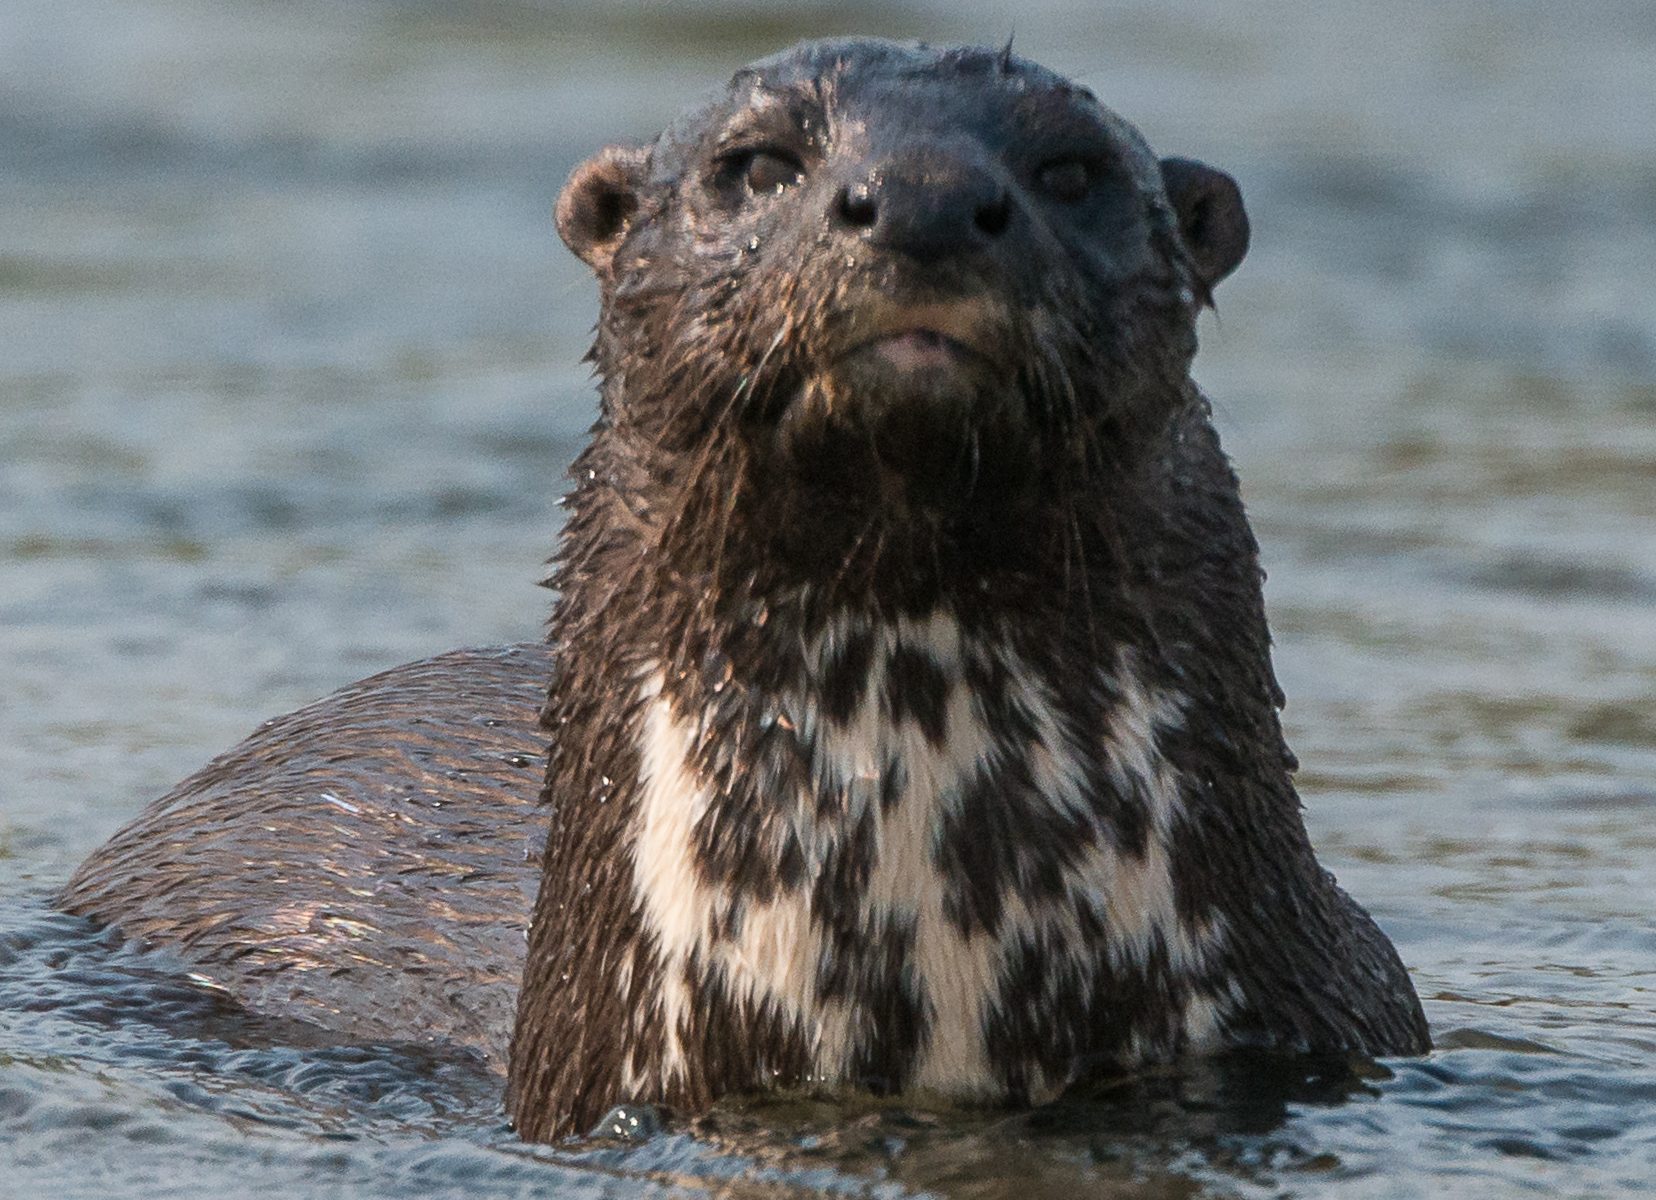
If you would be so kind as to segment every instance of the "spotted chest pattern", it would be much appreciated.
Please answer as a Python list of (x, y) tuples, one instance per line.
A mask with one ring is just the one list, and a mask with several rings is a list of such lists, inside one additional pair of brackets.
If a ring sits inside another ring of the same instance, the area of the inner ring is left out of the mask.
[(758, 1084), (780, 1079), (924, 1090), (965, 1097), (1048, 1097), (1091, 1064), (1126, 1066), (1214, 1045), (1238, 992), (1225, 964), (1225, 924), (1219, 913), (1181, 911), (1175, 866), (1184, 811), (1180, 780), (1158, 743), (1184, 720), (1177, 697), (1146, 684), (1126, 650), (1074, 695), (1061, 692), (1003, 639), (966, 637), (948, 614), (876, 624), (841, 618), (802, 643), (800, 681), (766, 696), (727, 682), (687, 711), (658, 662), (642, 670), (638, 796), (629, 856), (643, 935), (620, 973), (624, 993), (636, 978), (654, 981), (654, 997), (623, 995), (635, 1025), (621, 1080), (631, 1096), (672, 1096), (696, 1085), (691, 1075), (710, 1060), (744, 1060)]

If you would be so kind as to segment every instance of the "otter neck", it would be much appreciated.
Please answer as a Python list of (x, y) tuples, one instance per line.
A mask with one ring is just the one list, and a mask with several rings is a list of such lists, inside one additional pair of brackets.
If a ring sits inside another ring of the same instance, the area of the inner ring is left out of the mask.
[[(778, 418), (774, 398), (804, 386), (785, 372), (747, 394), (746, 415), (712, 419), (718, 401), (689, 404), (653, 394), (624, 399), (610, 386), (599, 435), (580, 460), (556, 587), (581, 587), (600, 558), (606, 574), (625, 573), (656, 607), (712, 630), (750, 618), (742, 607), (802, 607), (812, 622), (842, 610), (920, 616), (944, 606), (969, 614), (1043, 610), (1086, 612), (1094, 579), (1117, 581), (1134, 566), (1124, 533), (1158, 519), (1146, 496), (1165, 490), (1165, 465), (1156, 459), (1178, 411), (1197, 402), (1193, 389), (1156, 389), (1143, 382), (1085, 406), (1099, 411), (1062, 422), (1041, 403), (1029, 401), (1028, 429), (1014, 435), (991, 426), (961, 430), (966, 414), (938, 401), (915, 401), (911, 422), (940, 428), (932, 446), (916, 435), (894, 449), (855, 417)], [(698, 394), (710, 384), (679, 384)]]
[[(798, 586), (764, 591), (758, 566), (696, 579), (647, 538), (659, 527), (635, 509), (620, 516), (596, 466), (569, 522), (555, 632), (569, 666), (547, 704), (554, 740), (547, 795), (555, 808), (522, 1003), (543, 1017), (514, 1052), (512, 1096), (582, 1084), (556, 1076), (558, 1037), (594, 1037), (589, 1023), (560, 1027), (560, 995), (617, 997), (602, 1104), (620, 1097), (697, 1105), (720, 1093), (783, 1082), (841, 1082), (889, 1090), (918, 1087), (964, 1096), (1049, 1096), (1088, 1065), (1161, 1059), (1215, 1039), (1241, 997), (1221, 890), (1189, 872), (1209, 869), (1216, 852), (1193, 841), (1203, 783), (1190, 758), (1238, 708), (1238, 697), (1190, 691), (1165, 651), (1143, 588), (1156, 554), (1125, 545), (1156, 531), (1137, 511), (1083, 525), (1074, 561), (981, 578), (978, 588), (936, 587), (930, 606), (830, 603)], [(621, 940), (597, 948), (581, 932), (594, 919)], [(1259, 692), (1260, 662), (1240, 686)]]

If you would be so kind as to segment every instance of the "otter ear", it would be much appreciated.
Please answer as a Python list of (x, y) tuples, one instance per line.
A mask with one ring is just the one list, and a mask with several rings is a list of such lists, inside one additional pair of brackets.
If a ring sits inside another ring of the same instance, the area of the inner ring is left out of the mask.
[(1180, 158), (1162, 158), (1160, 165), (1164, 186), (1177, 218), (1179, 234), (1193, 262), (1201, 282), (1209, 291), (1241, 262), (1249, 246), (1249, 224), (1237, 183), (1228, 174), (1199, 162)]
[(624, 238), (635, 213), (649, 155), (648, 147), (613, 145), (602, 150), (575, 169), (559, 195), (554, 211), (557, 230), (568, 247), (602, 277), (608, 272), (613, 255)]

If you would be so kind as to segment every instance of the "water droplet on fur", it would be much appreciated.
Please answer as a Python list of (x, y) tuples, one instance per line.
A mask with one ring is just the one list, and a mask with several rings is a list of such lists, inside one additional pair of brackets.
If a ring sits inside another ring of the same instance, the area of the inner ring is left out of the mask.
[(747, 250), (750, 252), (757, 252), (760, 247), (760, 239), (757, 237), (752, 237), (747, 244)]
[(593, 1131), (592, 1136), (618, 1138), (628, 1140), (646, 1140), (661, 1132), (663, 1127), (661, 1117), (649, 1106), (620, 1106), (608, 1112)]

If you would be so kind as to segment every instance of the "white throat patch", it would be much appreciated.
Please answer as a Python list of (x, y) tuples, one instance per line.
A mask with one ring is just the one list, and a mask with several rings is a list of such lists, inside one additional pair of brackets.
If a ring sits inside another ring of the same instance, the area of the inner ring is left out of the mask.
[[(1180, 975), (1200, 972), (1225, 935), (1216, 920), (1191, 927), (1177, 913), (1168, 847), (1182, 806), (1177, 776), (1157, 746), (1157, 732), (1183, 720), (1176, 699), (1149, 690), (1126, 654), (1109, 668), (1117, 703), (1105, 728), (1079, 733), (1059, 710), (1053, 688), (1004, 646), (966, 642), (954, 617), (939, 612), (923, 620), (899, 619), (877, 625), (837, 619), (807, 651), (807, 663), (823, 669), (853, 635), (873, 639), (868, 678), (848, 719), (834, 720), (812, 693), (766, 697), (810, 751), (810, 788), (846, 797), (844, 814), (824, 823), (813, 794), (773, 798), (803, 852), (806, 884), (761, 903), (708, 879), (696, 864), (696, 834), (714, 806), (717, 784), (698, 774), (696, 750), (712, 717), (677, 710), (654, 663), (643, 677), (638, 803), (631, 852), (636, 901), (660, 962), (658, 1007), (634, 1006), (635, 1026), (659, 1023), (665, 1042), (660, 1064), (627, 1061), (623, 1084), (636, 1097), (671, 1089), (690, 1070), (684, 1036), (693, 1000), (685, 969), (716, 974), (727, 998), (784, 1017), (803, 1031), (819, 1082), (847, 1081), (869, 1017), (841, 995), (823, 996), (819, 978), (831, 944), (811, 915), (811, 888), (839, 838), (866, 816), (875, 834), (870, 873), (856, 903), (861, 928), (873, 933), (899, 923), (914, 930), (905, 976), (921, 1000), (925, 1031), (907, 1078), (911, 1087), (964, 1098), (997, 1096), (1002, 1088), (985, 1020), (1001, 996), (1010, 951), (1029, 939), (1064, 948), (1063, 961), (1046, 986), (1085, 989), (1099, 984), (1100, 947), (1083, 926), (1082, 909), (1107, 931), (1106, 964), (1142, 963), (1157, 945)], [(1150, 833), (1145, 853), (1121, 853), (1107, 830), (1066, 870), (1062, 897), (1029, 899), (1010, 888), (997, 930), (966, 932), (944, 912), (946, 886), (936, 858), (940, 834), (967, 786), (1005, 750), (966, 674), (968, 662), (996, 661), (1036, 733), (1026, 764), (1040, 802), (1081, 816), (1088, 808), (1088, 764), (1102, 763), (1116, 786), (1148, 799)], [(921, 654), (944, 680), (940, 738), (894, 713), (888, 685), (892, 656)], [(1228, 999), (1194, 992), (1177, 1020), (1191, 1050), (1218, 1039)], [(1066, 1080), (1031, 1078), (1027, 1088), (1035, 1100), (1062, 1087)], [(1166, 1055), (1166, 1047), (1134, 1046), (1144, 1056)]]

